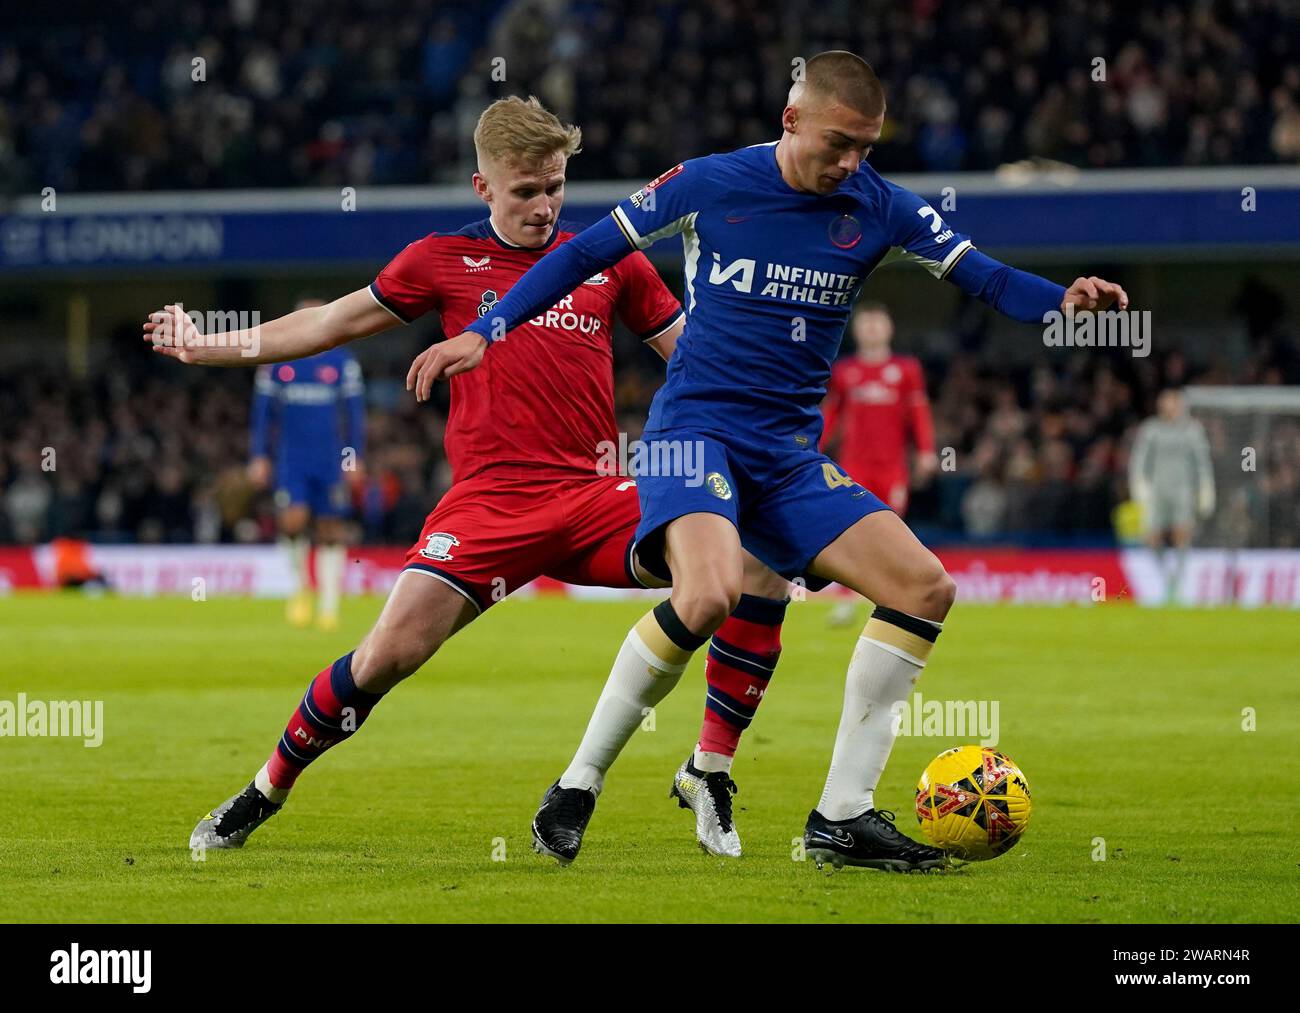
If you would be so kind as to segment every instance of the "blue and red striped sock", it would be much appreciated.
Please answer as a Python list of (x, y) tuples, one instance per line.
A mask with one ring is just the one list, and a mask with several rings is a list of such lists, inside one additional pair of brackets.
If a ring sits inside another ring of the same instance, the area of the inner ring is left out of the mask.
[[(383, 695), (366, 692), (356, 687), (351, 670), (353, 653), (349, 653), (322, 671), (314, 678), (257, 780), (258, 788), (274, 802), (280, 802), (305, 768), (331, 747), (348, 738), (358, 730)], [(270, 791), (262, 784), (263, 776), (269, 781)]]
[(749, 726), (764, 695), (781, 653), (780, 633), (788, 601), (743, 594), (737, 607), (712, 637), (706, 664), (707, 697), (704, 718), (693, 762), (696, 768), (707, 772), (729, 770), (742, 734)]

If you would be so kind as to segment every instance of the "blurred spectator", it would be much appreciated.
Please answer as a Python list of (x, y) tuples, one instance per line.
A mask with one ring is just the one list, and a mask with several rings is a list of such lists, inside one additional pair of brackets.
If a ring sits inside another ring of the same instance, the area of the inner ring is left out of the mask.
[[(101, 541), (181, 542), (241, 542), (274, 540), (273, 503), (248, 480), (248, 394), (252, 376), (243, 372), (155, 370), (148, 359), (127, 368), (120, 364), (90, 384), (71, 383), (57, 368), (0, 379), (0, 541), (37, 542), (60, 536)], [(1208, 377), (1217, 383), (1251, 382), (1254, 375), (1282, 376), (1272, 360), (1257, 356), (1244, 364), (1245, 373), (1211, 372), (1176, 352), (1142, 361), (1142, 369), (1119, 353), (1046, 359), (1017, 369), (964, 352), (946, 361), (928, 363), (937, 447), (952, 449), (955, 471), (940, 470), (933, 494), (916, 499), (908, 520), (932, 537), (1111, 542), (1114, 508), (1128, 500), (1128, 448), (1139, 420), (1150, 411), (1160, 386)], [(368, 477), (354, 504), (365, 542), (406, 545), (451, 481), (442, 446), (445, 412), (411, 402), (382, 370), (371, 368)], [(1225, 492), (1214, 534), (1217, 544), (1300, 546), (1300, 419), (1280, 418), (1260, 451), (1259, 479)], [(630, 335), (619, 334), (615, 383), (620, 428), (637, 439), (663, 369)], [(1210, 420), (1206, 430), (1222, 461), (1235, 443), (1221, 420)], [(54, 470), (41, 470), (42, 450), (55, 450)]]
[(38, 469), (28, 466), (22, 468), (16, 479), (5, 492), (5, 504), (8, 514), (10, 528), (18, 542), (32, 542), (43, 540), (47, 535), (47, 512), (52, 498), (49, 484), (43, 480)]
[(461, 179), (469, 162), (468, 137), (478, 110), (501, 93), (532, 93), (584, 129), (584, 154), (570, 165), (571, 178), (644, 179), (685, 158), (774, 139), (795, 60), (829, 48), (849, 48), (872, 63), (886, 88), (890, 113), (872, 160), (883, 172), (989, 170), (1009, 161), (1038, 156), (1087, 167), (1294, 163), (1300, 160), (1300, 26), (1291, 0), (1188, 4), (928, 0), (865, 9), (850, 0), (757, 4), (740, 0), (650, 0), (632, 7), (609, 0), (449, 0), (427, 7), (391, 0), (370, 0), (363, 13), (342, 0), (299, 5), (219, 0), (139, 0), (124, 19), (63, 14), (55, 27), (40, 18), (10, 25), (0, 46), (0, 193), (38, 192), (44, 186), (77, 191), (357, 185)]
[[(271, 494), (255, 490), (247, 478), (249, 374), (224, 375), (218, 372), (151, 371), (147, 361), (127, 368), (119, 365), (92, 383), (73, 383), (57, 368), (0, 379), (0, 398), (7, 408), (0, 420), (0, 540), (33, 543), (59, 537), (112, 541), (173, 543), (270, 540), (274, 535)], [(405, 401), (374, 415), (375, 448), (374, 471), (365, 489), (359, 490), (366, 540), (405, 543), (411, 539), (449, 481), (443, 466), (442, 437), (445, 415)]]

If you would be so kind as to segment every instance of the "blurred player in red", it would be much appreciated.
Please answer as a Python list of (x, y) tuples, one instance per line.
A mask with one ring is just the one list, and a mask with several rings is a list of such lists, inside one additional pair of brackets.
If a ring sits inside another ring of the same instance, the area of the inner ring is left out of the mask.
[[(593, 276), (513, 333), (491, 365), (453, 380), (445, 443), (454, 484), (431, 513), (375, 625), (359, 645), (313, 678), (271, 755), (246, 788), (201, 818), (190, 839), (191, 849), (240, 847), (253, 831), (282, 807), (300, 773), (326, 750), (351, 736), (387, 692), (422, 666), (447, 639), (507, 595), (540, 576), (600, 587), (664, 586), (639, 564), (633, 540), (640, 516), (635, 480), (602, 471), (602, 446), (619, 444), (614, 412), (611, 340), (615, 315), (667, 360), (684, 325), (684, 311), (640, 252)], [(491, 215), (456, 232), (431, 234), (400, 251), (371, 284), (322, 307), (309, 307), (218, 341), (206, 340), (177, 306), (151, 314), (143, 331), (156, 350), (187, 364), (246, 365), (303, 358), (436, 312), (447, 335), (488, 314), (513, 283), (551, 248), (572, 238), (577, 230), (560, 221), (567, 160), (579, 148), (580, 134), (530, 99), (498, 100), (483, 113), (474, 136), (479, 168), (472, 183)], [(745, 597), (726, 626), (733, 664), (709, 661), (709, 683), (749, 697), (742, 711), (721, 722), (708, 711), (693, 760), (699, 789), (690, 806), (716, 849), (740, 852), (731, 818), (729, 762), (776, 663), (787, 583), (751, 557), (745, 561)], [(648, 668), (642, 686), (622, 699), (601, 698), (598, 707), (615, 723), (639, 724), (682, 675)], [(604, 775), (595, 770), (586, 787), (552, 786), (547, 805), (586, 824)], [(580, 833), (572, 842), (557, 840), (547, 853), (566, 862), (576, 855)]]
[[(909, 498), (909, 445), (915, 452), (915, 485), (924, 487), (939, 469), (934, 446), (933, 425), (921, 363), (914, 357), (894, 354), (890, 348), (894, 332), (893, 319), (884, 303), (864, 300), (855, 310), (849, 326), (857, 349), (855, 356), (839, 359), (834, 365), (823, 406), (825, 422), (821, 449), (837, 459), (849, 476), (881, 498), (900, 518), (906, 514)], [(830, 620), (833, 625), (848, 625), (855, 617), (856, 602), (850, 598), (837, 605)]]

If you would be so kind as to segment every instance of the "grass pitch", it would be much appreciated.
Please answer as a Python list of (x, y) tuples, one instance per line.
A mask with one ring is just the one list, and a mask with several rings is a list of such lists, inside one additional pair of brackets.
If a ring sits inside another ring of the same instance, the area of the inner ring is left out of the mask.
[[(59, 595), (0, 599), (0, 700), (102, 699), (105, 738), (98, 749), (69, 738), (0, 738), (0, 920), (9, 921), (980, 921), (1294, 921), (1300, 873), (1300, 814), (1292, 798), (1300, 775), (1300, 621), (1282, 612), (957, 606), (919, 688), (926, 699), (998, 700), (1000, 744), (1027, 773), (1036, 809), (1025, 839), (1003, 858), (941, 874), (901, 876), (854, 869), (830, 875), (792, 857), (808, 811), (818, 799), (834, 736), (853, 630), (828, 630), (823, 602), (791, 605), (780, 667), (736, 761), (738, 824), (746, 851), (739, 862), (708, 857), (693, 844), (692, 817), (667, 799), (672, 774), (694, 740), (703, 708), (703, 653), (613, 769), (577, 862), (567, 869), (530, 852), (528, 827), (537, 802), (574, 750), (618, 644), (645, 603), (581, 603), (559, 599), (506, 601), (454, 639), (434, 660), (381, 704), (355, 739), (335, 749), (304, 775), (285, 809), (238, 850), (193, 860), (186, 842), (197, 817), (246, 784), (269, 752), (310, 676), (356, 644), (379, 609), (378, 599), (348, 601), (343, 629), (331, 636), (288, 629), (279, 602), (99, 599)], [(912, 789), (925, 762), (955, 741), (946, 737), (900, 737), (876, 799), (913, 836)]]

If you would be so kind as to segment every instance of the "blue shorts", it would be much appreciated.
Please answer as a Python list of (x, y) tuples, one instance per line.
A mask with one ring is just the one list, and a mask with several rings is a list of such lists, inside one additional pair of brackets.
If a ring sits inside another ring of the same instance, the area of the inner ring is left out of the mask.
[(641, 436), (647, 452), (636, 476), (642, 516), (636, 533), (638, 558), (644, 567), (662, 579), (671, 579), (664, 558), (664, 530), (671, 521), (690, 513), (707, 512), (726, 517), (737, 527), (743, 547), (786, 579), (803, 578), (811, 589), (823, 588), (829, 582), (813, 577), (806, 571), (816, 556), (859, 519), (889, 507), (871, 492), (853, 480), (803, 436), (790, 436), (788, 446), (752, 441), (742, 435), (681, 428), (647, 431)]
[(291, 506), (306, 505), (315, 517), (345, 517), (351, 514), (348, 486), (342, 477), (337, 461), (331, 461), (323, 466), (310, 467), (283, 465), (277, 468), (275, 502), (277, 509), (283, 510)]

